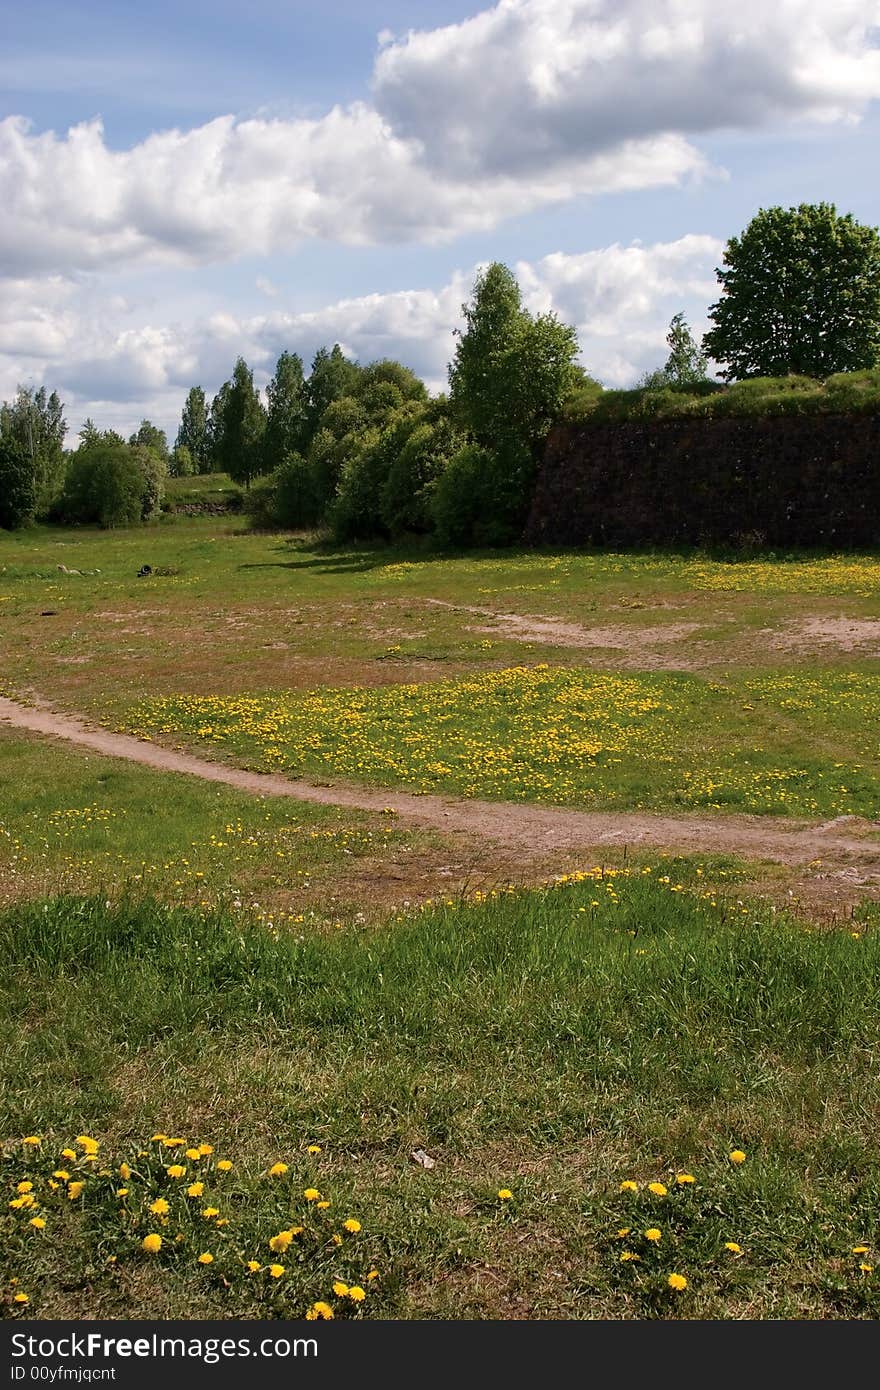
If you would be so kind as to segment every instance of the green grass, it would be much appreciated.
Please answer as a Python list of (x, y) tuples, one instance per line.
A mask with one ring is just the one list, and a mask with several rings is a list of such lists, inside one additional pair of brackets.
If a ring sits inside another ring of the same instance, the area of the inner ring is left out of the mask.
[(185, 696), (142, 700), (124, 720), (130, 731), (197, 745), (249, 767), (311, 775), (331, 775), (417, 789), (512, 800), (531, 800), (622, 808), (706, 807), (811, 817), (854, 813), (875, 817), (880, 810), (879, 674), (804, 671), (716, 681), (680, 674), (610, 674), (551, 667), (542, 663), (432, 684), (233, 697)]
[(54, 745), (49, 758), (43, 740), (19, 737), (3, 729), (0, 733), (0, 901), (49, 893), (100, 891), (113, 897), (128, 889), (153, 892), (164, 901), (211, 907), (237, 905), (272, 922), (331, 921), (390, 906), (381, 886), (384, 874), (395, 871), (393, 903), (407, 895), (404, 886), (411, 878), (412, 892), (444, 853), (439, 837), (403, 831), (388, 817), (324, 807), (282, 798), (262, 798), (175, 774), (165, 774), (63, 745)]
[[(729, 904), (700, 888), (693, 866), (672, 864), (665, 874), (584, 875), (559, 888), (435, 907), (380, 929), (279, 938), (230, 918), (131, 900), (109, 910), (101, 899), (67, 899), (14, 907), (0, 919), (4, 1053), (5, 1173), (11, 1201), (31, 1162), (47, 1228), (33, 1232), (28, 1209), (6, 1215), (4, 1288), (28, 1291), (35, 1316), (300, 1315), (313, 1299), (327, 1297), (330, 1279), (381, 1272), (359, 1313), (366, 1316), (733, 1317), (877, 1317), (878, 1276), (864, 1272), (880, 1241), (880, 1164), (871, 1117), (880, 1102), (878, 1087), (880, 940), (875, 928), (817, 934), (769, 912)], [(237, 1166), (227, 1180), (211, 1175), (204, 1194), (230, 1222), (210, 1236), (153, 1157), (136, 1158), (156, 1131), (209, 1143)], [(62, 1147), (82, 1132), (102, 1141), (101, 1157), (75, 1202), (44, 1183)], [(269, 1261), (268, 1238), (291, 1223), (306, 1225), (304, 1257), (289, 1256), (283, 1280), (254, 1282), (240, 1260)], [(155, 1222), (147, 1203), (171, 1187), (170, 1242), (157, 1262), (138, 1243)], [(363, 1222), (356, 1252), (337, 1259), (326, 1238), (345, 1215)], [(125, 1202), (114, 1200), (117, 1162), (133, 1151), (136, 1172)], [(305, 1212), (302, 1191), (313, 1184), (334, 1201), (326, 1216)], [(408, 1156), (418, 1146), (435, 1158), (435, 1168), (423, 1171)], [(264, 1175), (278, 1159), (291, 1165), (280, 1187)], [(665, 1281), (673, 1270), (687, 1277), (688, 1289), (675, 1297)], [(42, 1135), (40, 1149), (22, 1149), (16, 1135)], [(216, 1268), (196, 1264), (202, 1249), (214, 1252)], [(663, 1237), (655, 1248), (641, 1233), (656, 1226)], [(644, 1190), (652, 1180), (668, 1186), (666, 1197)], [(640, 1184), (636, 1195), (618, 1190), (625, 1179)], [(727, 1156), (736, 1148), (748, 1156), (738, 1167)], [(642, 1257), (621, 1263), (623, 1247)]]

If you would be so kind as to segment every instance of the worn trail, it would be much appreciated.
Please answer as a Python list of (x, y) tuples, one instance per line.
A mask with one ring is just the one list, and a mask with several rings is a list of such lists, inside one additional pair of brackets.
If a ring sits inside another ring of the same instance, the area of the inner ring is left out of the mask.
[(65, 740), (109, 757), (123, 758), (160, 771), (197, 777), (262, 796), (283, 796), (314, 803), (377, 812), (392, 808), (403, 822), (449, 834), (491, 841), (526, 859), (544, 857), (549, 853), (612, 845), (642, 846), (684, 853), (725, 853), (799, 866), (818, 859), (844, 864), (865, 884), (880, 884), (880, 842), (865, 837), (880, 826), (846, 817), (823, 825), (780, 818), (709, 813), (676, 815), (635, 812), (600, 812), (531, 804), (497, 803), (343, 785), (319, 785), (306, 780), (252, 772), (91, 725), (78, 718), (0, 698), (0, 723), (37, 734)]

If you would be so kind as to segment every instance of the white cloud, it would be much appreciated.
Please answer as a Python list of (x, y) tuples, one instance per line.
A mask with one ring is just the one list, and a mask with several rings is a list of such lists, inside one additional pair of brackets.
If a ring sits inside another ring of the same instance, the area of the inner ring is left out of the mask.
[[(43, 381), (60, 390), (76, 429), (86, 415), (128, 434), (144, 414), (174, 433), (187, 388), (198, 381), (214, 393), (241, 353), (255, 368), (257, 382), (265, 382), (282, 350), (298, 351), (308, 366), (317, 347), (339, 341), (347, 353), (363, 362), (390, 355), (415, 369), (435, 391), (444, 389), (462, 304), (469, 297), (477, 267), (454, 274), (440, 289), (420, 289), (342, 299), (312, 312), (292, 313), (281, 309), (240, 317), (222, 310), (185, 325), (175, 320), (173, 298), (160, 322), (134, 323), (138, 306), (116, 296), (100, 297), (92, 281), (76, 287), (41, 281), (37, 288), (43, 295), (37, 320), (28, 306), (34, 286), (22, 286), (4, 302), (9, 316), (5, 348), (0, 350), (0, 395), (9, 396), (19, 380)], [(697, 333), (703, 331), (705, 310), (717, 290), (713, 272), (723, 248), (713, 237), (691, 235), (666, 243), (609, 247), (576, 255), (557, 253), (515, 266), (526, 304), (534, 311), (552, 311), (577, 326), (585, 368), (610, 385), (627, 384), (645, 370), (661, 365), (666, 356), (665, 333), (672, 314), (684, 309)], [(35, 321), (43, 338), (32, 338)]]
[(160, 262), (192, 264), (288, 249), (307, 237), (354, 243), (436, 241), (491, 227), (503, 218), (584, 194), (675, 184), (707, 167), (692, 138), (716, 129), (755, 128), (783, 118), (853, 119), (880, 93), (880, 51), (871, 46), (870, 30), (880, 17), (877, 0), (741, 0), (729, 7), (712, 0), (504, 0), (466, 22), (395, 39), (383, 34), (373, 74), (373, 103), (334, 108), (318, 119), (237, 119), (227, 114), (191, 130), (162, 130), (126, 151), (108, 148), (99, 120), (77, 125), (64, 136), (32, 130), (21, 116), (0, 121), (0, 260), (17, 276)]

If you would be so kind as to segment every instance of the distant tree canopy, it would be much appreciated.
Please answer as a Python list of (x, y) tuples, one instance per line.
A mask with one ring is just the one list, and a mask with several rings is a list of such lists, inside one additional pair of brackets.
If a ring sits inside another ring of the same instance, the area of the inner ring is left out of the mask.
[(726, 381), (797, 374), (815, 378), (870, 367), (880, 359), (880, 241), (876, 229), (857, 223), (851, 215), (839, 216), (833, 203), (788, 208), (773, 207), (759, 211), (742, 234), (726, 243), (724, 266), (716, 271), (723, 295), (709, 310), (713, 326), (703, 339), (704, 350), (722, 366)]
[(658, 390), (669, 388), (683, 388), (707, 381), (707, 357), (694, 339), (684, 314), (680, 312), (672, 317), (666, 339), (670, 351), (666, 362), (663, 367), (646, 375), (639, 384), (643, 389)]
[(274, 374), (267, 387), (267, 415), (263, 443), (263, 472), (271, 472), (280, 465), (289, 454), (300, 449), (305, 441), (307, 416), (309, 403), (301, 358), (295, 353), (283, 352), (277, 362)]
[(168, 445), (165, 432), (148, 420), (143, 419), (137, 431), (132, 434), (128, 441), (131, 446), (141, 446), (150, 450), (167, 463), (168, 459)]
[(63, 413), (64, 407), (56, 392), (47, 395), (46, 388), (19, 387), (15, 399), (0, 406), (0, 439), (14, 442), (31, 476), (30, 490), (33, 495), (32, 514), (46, 510), (60, 489), (63, 480), (65, 461), (63, 446), (67, 428)]
[(193, 386), (189, 391), (184, 405), (175, 444), (176, 449), (186, 448), (195, 466), (193, 472), (208, 472), (211, 464), (208, 432), (208, 411), (205, 393), (201, 386)]
[(95, 524), (105, 528), (133, 525), (157, 516), (161, 505), (166, 468), (164, 460), (143, 444), (127, 444), (113, 431), (100, 432), (93, 427), (80, 433), (81, 445), (69, 458), (63, 491), (55, 507), (55, 514), (61, 520), (78, 524)]

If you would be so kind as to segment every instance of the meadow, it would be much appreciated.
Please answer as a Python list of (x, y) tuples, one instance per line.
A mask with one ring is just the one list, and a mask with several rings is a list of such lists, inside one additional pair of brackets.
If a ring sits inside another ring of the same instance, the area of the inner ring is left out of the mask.
[[(0, 1298), (8, 1316), (876, 1318), (879, 1173), (873, 1119), (879, 1111), (880, 557), (506, 552), (443, 556), (419, 549), (329, 548), (313, 538), (252, 534), (235, 515), (177, 516), (136, 532), (38, 529), (0, 535), (0, 693), (230, 765), (303, 778), (326, 789), (375, 788), (374, 811), (251, 793), (0, 727), (0, 1134), (5, 1188)], [(606, 843), (505, 845), (455, 824), (460, 802), (610, 811), (617, 816), (691, 814), (712, 827), (713, 853)], [(724, 853), (724, 824), (749, 816), (793, 827), (843, 818), (865, 854), (806, 864)], [(400, 791), (449, 798), (432, 829), (392, 812)], [(188, 502), (223, 497), (223, 480), (199, 483)]]

